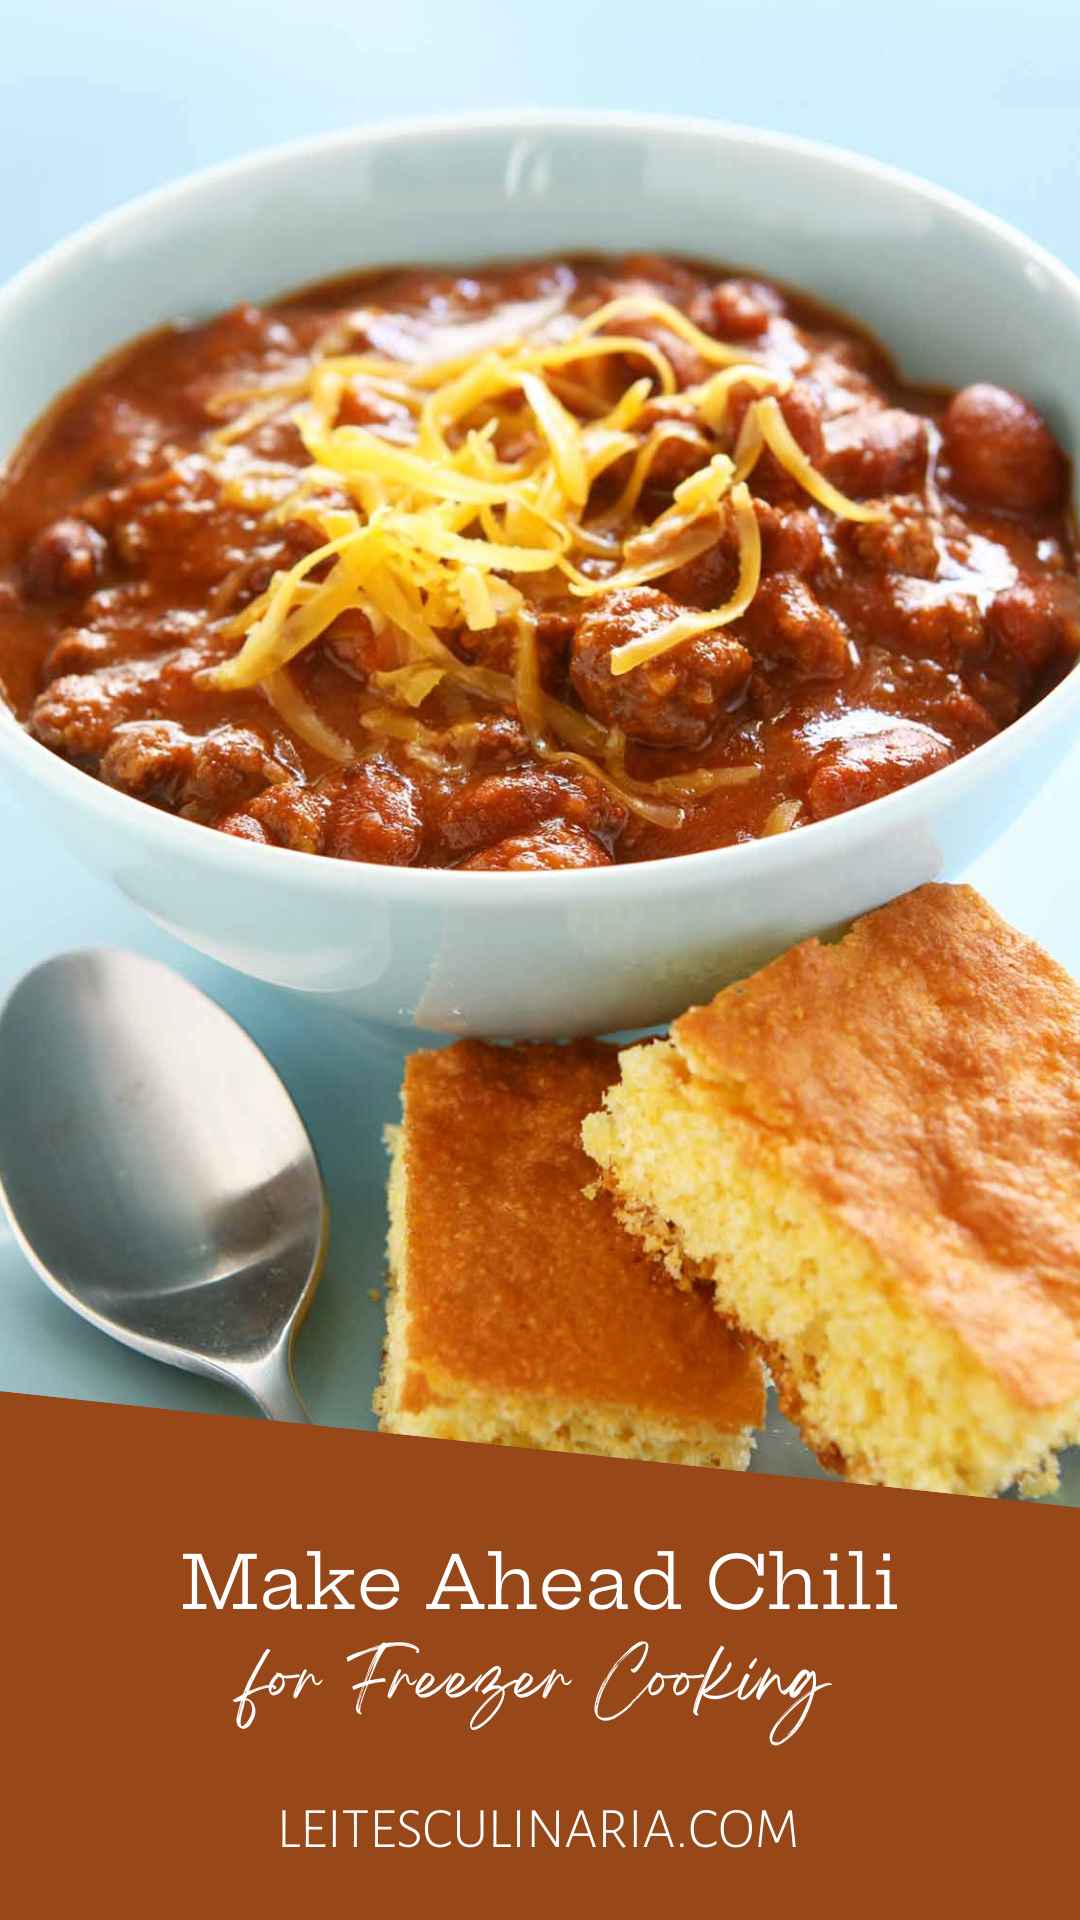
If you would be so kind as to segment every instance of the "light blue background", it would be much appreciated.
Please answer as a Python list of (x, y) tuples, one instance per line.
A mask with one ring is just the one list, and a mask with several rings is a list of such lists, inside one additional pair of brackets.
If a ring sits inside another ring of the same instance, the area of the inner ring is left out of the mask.
[[(526, 0), (387, 1), (379, 7), (336, 0), (14, 0), (2, 0), (4, 59), (0, 80), (0, 278), (87, 219), (169, 178), (261, 145), (365, 120), (509, 105), (608, 106), (708, 114), (831, 140), (931, 176), (1010, 219), (1080, 269), (1080, 11), (1075, 0), (943, 0), (886, 7), (869, 0), (757, 0), (756, 4), (674, 0), (648, 5)], [(243, 1021), (283, 1073), (316, 1140), (330, 1192), (334, 1227), (331, 1261), (298, 1355), (301, 1384), (321, 1420), (366, 1424), (382, 1313), (367, 1292), (380, 1284), (383, 1167), (378, 1128), (394, 1114), (402, 1048), (291, 996), (248, 982), (188, 953), (89, 877), (0, 791), (0, 993), (47, 953), (84, 944), (121, 944), (163, 957), (206, 988)], [(237, 1409), (226, 1393), (124, 1353), (67, 1314), (30, 1275), (0, 1225), (0, 1387), (207, 1409)], [(1075, 839), (1080, 797), (1078, 750), (1007, 839), (971, 875), (998, 907), (1080, 973)]]

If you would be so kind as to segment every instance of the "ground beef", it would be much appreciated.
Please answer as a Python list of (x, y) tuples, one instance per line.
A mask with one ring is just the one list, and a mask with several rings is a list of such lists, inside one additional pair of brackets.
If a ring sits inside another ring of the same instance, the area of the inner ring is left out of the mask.
[(886, 581), (873, 602), (873, 612), (867, 616), (876, 620), (878, 633), (913, 659), (936, 660), (947, 666), (958, 667), (985, 654), (988, 645), (986, 621), (980, 597), (949, 581), (928, 581), (897, 574)]
[(745, 686), (752, 661), (740, 642), (722, 630), (688, 641), (619, 677), (609, 670), (612, 650), (635, 639), (645, 638), (679, 616), (681, 609), (671, 598), (653, 588), (641, 587), (610, 594), (589, 606), (576, 632), (570, 673), (576, 693), (587, 711), (608, 727), (618, 726), (630, 737), (653, 745), (693, 747), (703, 745), (724, 710)]
[(914, 498), (899, 497), (888, 501), (888, 517), (876, 521), (843, 523), (838, 536), (842, 549), (856, 557), (863, 566), (873, 572), (895, 571), (928, 580), (936, 578), (939, 570), (941, 551), (941, 525), (927, 513), (924, 503)]
[(251, 729), (227, 725), (218, 727), (195, 741), (193, 759), (183, 792), (183, 811), (190, 817), (209, 821), (235, 810), (266, 787), (296, 776), (301, 772), (297, 754), (286, 737), (279, 734), (271, 749), (263, 738)]
[(64, 675), (53, 681), (34, 703), (29, 716), (30, 731), (46, 745), (74, 760), (93, 761), (103, 753), (115, 728), (142, 713), (157, 677), (157, 662), (141, 661), (108, 667), (98, 672)]
[(810, 578), (821, 563), (823, 556), (823, 544), (820, 526), (813, 512), (807, 509), (777, 507), (766, 501), (755, 498), (754, 503), (762, 544), (762, 569), (764, 573), (791, 573)]
[(495, 871), (532, 871), (603, 866), (611, 865), (611, 856), (594, 836), (584, 829), (561, 821), (551, 822), (531, 833), (510, 837), (482, 850), (461, 863), (464, 869)]
[(423, 842), (424, 820), (417, 784), (383, 756), (375, 756), (326, 783), (329, 805), (322, 850), (334, 857), (386, 865), (410, 865), (418, 857)]
[(844, 493), (855, 499), (908, 492), (920, 484), (926, 465), (928, 445), (926, 420), (899, 408), (868, 407), (844, 414), (827, 425), (823, 467), (829, 479)]
[(45, 657), (41, 671), (42, 680), (47, 683), (65, 676), (78, 676), (95, 673), (115, 657), (117, 642), (114, 635), (87, 627), (72, 627), (61, 632)]
[[(785, 393), (777, 397), (779, 407), (792, 436), (814, 466), (822, 466), (825, 452), (823, 396), (814, 381), (808, 379), (798, 381)], [(754, 492), (773, 503), (804, 502), (806, 497), (797, 481), (774, 456), (767, 446), (758, 456), (752, 471)], [(733, 440), (737, 440), (746, 412), (761, 396), (756, 390), (744, 385), (735, 385), (729, 397), (728, 424)]]
[(584, 773), (571, 775), (551, 767), (524, 767), (505, 774), (494, 774), (468, 784), (453, 795), (445, 809), (440, 824), (443, 841), (451, 851), (461, 856), (531, 832), (535, 827), (555, 821), (581, 828), (610, 844), (626, 824), (627, 810), (599, 781)]
[(173, 708), (192, 699), (199, 676), (208, 666), (206, 653), (191, 645), (144, 659), (122, 660), (85, 673), (64, 674), (49, 683), (31, 707), (28, 724), (31, 732), (45, 744), (73, 759), (90, 762), (103, 752), (115, 728), (133, 719), (158, 717), (153, 708)]
[(100, 778), (118, 789), (184, 813), (188, 817), (208, 822), (235, 811), (269, 787), (298, 772), (296, 757), (286, 742), (280, 742), (276, 756), (253, 730), (228, 725), (220, 726), (203, 736), (191, 734), (175, 722), (145, 719), (122, 723), (115, 728), (100, 761)]
[(802, 578), (793, 573), (777, 573), (763, 581), (741, 626), (754, 653), (791, 663), (803, 676), (839, 679), (849, 671), (852, 658), (850, 639), (840, 618), (818, 600)]
[(220, 824), (222, 830), (241, 838), (264, 841), (294, 850), (314, 853), (321, 852), (330, 802), (328, 794), (310, 786), (299, 778), (269, 787), (251, 801), (247, 807), (227, 816)]
[(136, 797), (169, 807), (178, 808), (193, 763), (195, 742), (178, 723), (165, 720), (144, 720), (123, 723), (115, 728), (100, 763), (100, 776), (107, 784)]

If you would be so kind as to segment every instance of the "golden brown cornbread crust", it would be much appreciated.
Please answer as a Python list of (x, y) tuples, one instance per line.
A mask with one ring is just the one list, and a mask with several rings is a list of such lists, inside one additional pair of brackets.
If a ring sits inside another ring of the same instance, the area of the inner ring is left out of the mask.
[(409, 1412), (470, 1387), (508, 1397), (532, 1396), (636, 1410), (651, 1417), (707, 1423), (721, 1433), (740, 1433), (761, 1423), (765, 1409), (761, 1369), (746, 1343), (721, 1325), (706, 1290), (680, 1294), (667, 1283), (661, 1266), (619, 1227), (608, 1195), (588, 1199), (583, 1190), (597, 1175), (580, 1144), (580, 1125), (618, 1074), (617, 1050), (597, 1042), (501, 1047), (466, 1040), (442, 1051), (414, 1053), (407, 1063), (404, 1088), (404, 1163), (408, 1194), (405, 1227), (409, 1306), (408, 1369), (398, 1395), (399, 1410)]
[(675, 1023), (671, 1036), (699, 1085), (711, 1083), (851, 1229), (863, 1236), (927, 1312), (952, 1329), (1020, 1404), (1036, 1409), (1061, 1405), (1080, 1391), (1080, 992), (1064, 970), (967, 887), (928, 885), (862, 919), (837, 946), (810, 940)]
[[(697, 1288), (713, 1286), (717, 1277), (707, 1264), (689, 1259), (672, 1225), (623, 1195), (612, 1170), (601, 1170), (597, 1190), (607, 1194), (625, 1231), (635, 1237), (654, 1257), (665, 1264), (670, 1279), (680, 1288)], [(815, 1433), (804, 1418), (804, 1399), (796, 1372), (781, 1346), (756, 1334), (727, 1313), (718, 1294), (716, 1301), (717, 1316), (732, 1333), (740, 1336), (758, 1354), (771, 1379), (780, 1412), (800, 1430), (803, 1440), (823, 1468), (844, 1477), (850, 1465), (839, 1446)]]

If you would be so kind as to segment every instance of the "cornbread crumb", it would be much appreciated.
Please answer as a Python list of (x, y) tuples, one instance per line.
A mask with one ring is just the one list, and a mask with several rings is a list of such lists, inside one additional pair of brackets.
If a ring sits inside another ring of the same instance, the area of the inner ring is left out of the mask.
[(620, 1078), (582, 1134), (627, 1227), (669, 1271), (711, 1278), (719, 1311), (755, 1339), (771, 1365), (782, 1403), (824, 1463), (859, 1481), (988, 1495), (1017, 1483), (1024, 1492), (1053, 1490), (1057, 1450), (1080, 1439), (1080, 991), (1059, 966), (966, 887), (928, 886), (861, 919), (838, 945), (809, 941), (675, 1023), (670, 1039), (623, 1053)]
[(374, 1403), (383, 1431), (688, 1464), (745, 1468), (764, 1411), (763, 1370), (744, 1342), (721, 1325), (704, 1290), (680, 1294), (618, 1224), (606, 1193), (590, 1201), (582, 1191), (593, 1171), (580, 1145), (580, 1125), (617, 1072), (617, 1052), (596, 1042), (508, 1047), (463, 1042), (444, 1050), (414, 1053), (406, 1066), (402, 1126), (387, 1130), (391, 1150), (388, 1325), (383, 1374)]

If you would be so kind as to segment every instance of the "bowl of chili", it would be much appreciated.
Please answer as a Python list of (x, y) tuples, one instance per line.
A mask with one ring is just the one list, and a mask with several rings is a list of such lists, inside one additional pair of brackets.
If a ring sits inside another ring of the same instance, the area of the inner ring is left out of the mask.
[(7, 778), (89, 864), (194, 947), (264, 979), (333, 997), (382, 1022), (480, 1034), (557, 1035), (653, 1024), (771, 954), (933, 877), (957, 873), (1015, 819), (1070, 743), (1080, 685), (1070, 451), (1079, 439), (1080, 283), (1032, 243), (947, 193), (866, 160), (778, 135), (642, 116), (535, 113), (360, 130), (268, 152), (180, 183), (101, 220), (25, 271), (0, 296), (0, 444), (11, 450), (0, 493), (0, 748)]

